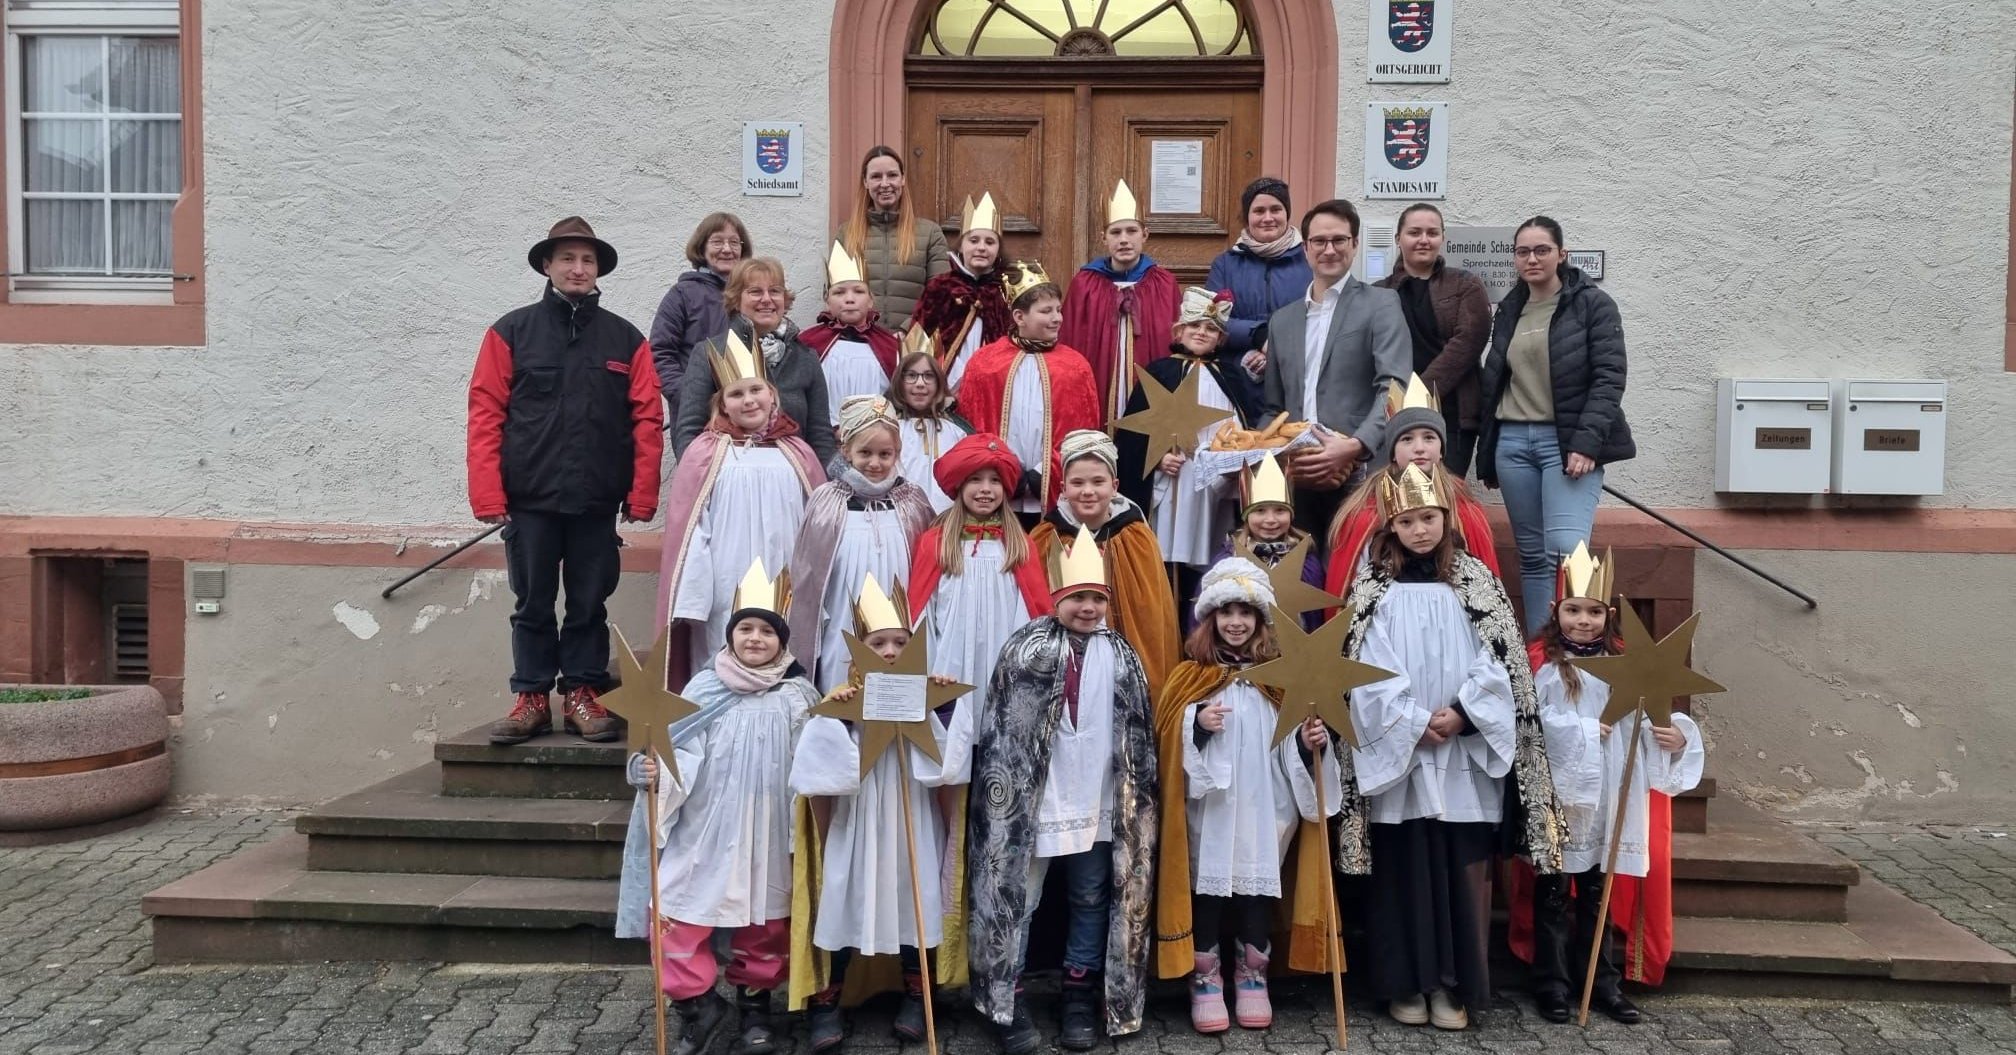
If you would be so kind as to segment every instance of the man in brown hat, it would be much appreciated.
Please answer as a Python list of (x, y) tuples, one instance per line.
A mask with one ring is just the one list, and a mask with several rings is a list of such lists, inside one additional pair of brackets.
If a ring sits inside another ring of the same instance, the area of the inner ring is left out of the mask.
[[(508, 576), (517, 604), (511, 617), (514, 707), (490, 732), (492, 743), (519, 743), (556, 727), (549, 694), (558, 683), (565, 729), (592, 741), (612, 740), (619, 730), (597, 697), (611, 685), (606, 602), (619, 581), (617, 518), (638, 523), (655, 517), (663, 449), (663, 414), (650, 345), (635, 326), (599, 306), (598, 277), (614, 272), (618, 253), (577, 216), (561, 220), (527, 253), (532, 269), (548, 278), (540, 300), (504, 315), (484, 335), (470, 386), (467, 450), (472, 513), (484, 523), (503, 523)], [(556, 625), (555, 604), (565, 586), (565, 621)]]

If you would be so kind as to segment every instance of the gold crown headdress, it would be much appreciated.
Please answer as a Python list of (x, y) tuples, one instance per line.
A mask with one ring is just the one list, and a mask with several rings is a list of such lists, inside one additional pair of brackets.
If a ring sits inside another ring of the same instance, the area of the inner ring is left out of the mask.
[(864, 639), (872, 634), (887, 630), (910, 630), (909, 606), (903, 585), (895, 582), (892, 590), (885, 592), (871, 572), (864, 576), (854, 607), (857, 637)]
[(1003, 274), (1002, 281), (1008, 302), (1012, 304), (1029, 291), (1041, 285), (1049, 284), (1050, 280), (1039, 262), (1033, 261), (1017, 261)]
[(725, 390), (738, 381), (749, 379), (768, 380), (767, 365), (763, 357), (751, 351), (731, 326), (719, 343), (719, 352), (710, 344), (707, 352), (709, 363), (715, 375), (718, 389)]
[(1069, 541), (1059, 538), (1050, 555), (1048, 571), (1054, 596), (1065, 595), (1087, 589), (1110, 594), (1105, 559), (1088, 528), (1080, 524), (1075, 538)]
[(759, 555), (752, 563), (735, 591), (731, 612), (754, 608), (783, 616), (788, 614), (792, 591), (789, 568), (781, 570), (775, 579), (769, 578)]
[(1400, 514), (1424, 508), (1438, 508), (1447, 512), (1453, 510), (1454, 504), (1447, 475), (1440, 465), (1434, 465), (1424, 472), (1420, 466), (1409, 464), (1397, 478), (1390, 472), (1381, 472), (1376, 481), (1376, 496), (1382, 522), (1388, 524)]
[(902, 357), (907, 357), (913, 354), (921, 353), (936, 356), (935, 340), (929, 332), (919, 323), (914, 322), (902, 335), (900, 344)]
[(865, 282), (864, 271), (860, 261), (847, 251), (842, 243), (836, 239), (830, 250), (827, 265), (827, 289), (845, 282)]
[(1417, 373), (1411, 373), (1404, 387), (1397, 379), (1389, 383), (1386, 405), (1386, 415), (1389, 419), (1404, 409), (1423, 408), (1440, 413), (1439, 398), (1423, 381)]
[(1612, 552), (1608, 548), (1600, 562), (1591, 555), (1584, 542), (1578, 541), (1574, 551), (1564, 559), (1559, 567), (1554, 599), (1556, 603), (1571, 597), (1596, 600), (1608, 606), (1614, 594), (1614, 561)]
[(987, 230), (1000, 234), (1000, 223), (998, 209), (989, 192), (984, 192), (976, 206), (969, 194), (962, 208), (960, 230), (961, 234), (974, 230)]
[(1264, 456), (1257, 464), (1242, 467), (1240, 474), (1240, 484), (1242, 496), (1242, 514), (1261, 504), (1276, 504), (1292, 507), (1292, 493), (1278, 461), (1273, 455)]
[(1141, 211), (1135, 196), (1124, 179), (1118, 181), (1115, 189), (1107, 203), (1105, 226), (1109, 227), (1124, 220), (1142, 221)]

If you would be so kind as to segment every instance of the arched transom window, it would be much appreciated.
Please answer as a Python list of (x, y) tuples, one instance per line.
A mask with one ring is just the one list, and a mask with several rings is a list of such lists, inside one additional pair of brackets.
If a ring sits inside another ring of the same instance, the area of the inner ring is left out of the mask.
[(1256, 54), (1253, 35), (1241, 7), (1233, 0), (942, 0), (927, 18), (916, 53), (925, 56), (1016, 58), (1090, 56), (1251, 56)]

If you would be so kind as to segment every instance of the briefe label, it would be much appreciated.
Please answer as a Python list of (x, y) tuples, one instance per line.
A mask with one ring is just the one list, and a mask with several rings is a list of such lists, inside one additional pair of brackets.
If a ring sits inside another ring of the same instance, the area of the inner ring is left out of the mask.
[(1760, 450), (1811, 450), (1811, 428), (1780, 428), (1760, 427), (1755, 430), (1754, 447)]
[(1920, 430), (1912, 429), (1865, 429), (1863, 433), (1863, 450), (1868, 451), (1905, 452), (1918, 452), (1920, 448)]

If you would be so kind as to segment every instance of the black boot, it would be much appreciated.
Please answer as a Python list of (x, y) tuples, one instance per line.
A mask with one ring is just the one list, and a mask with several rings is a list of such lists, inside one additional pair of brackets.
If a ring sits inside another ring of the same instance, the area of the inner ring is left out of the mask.
[(1018, 987), (1011, 1022), (1005, 1026), (997, 1026), (1000, 1047), (1003, 1055), (1031, 1055), (1042, 1047), (1041, 1036), (1028, 1012), (1020, 989)]
[(736, 1004), (740, 1014), (739, 1035), (734, 1055), (772, 1055), (776, 1048), (775, 1039), (770, 1023), (771, 992), (764, 990), (738, 987)]
[(808, 1042), (811, 1052), (826, 1052), (838, 1048), (844, 1040), (844, 1023), (839, 1003), (840, 987), (835, 985), (813, 996), (808, 1004), (807, 1021)]
[(904, 972), (905, 997), (892, 1024), (892, 1030), (900, 1039), (919, 1043), (925, 1039), (926, 1027), (922, 975), (920, 970), (912, 969)]
[(1063, 1048), (1074, 1051), (1086, 1051), (1094, 1047), (1103, 1031), (1100, 1022), (1100, 1000), (1101, 980), (1098, 972), (1084, 971), (1067, 967), (1063, 978), (1061, 1024), (1058, 1042)]
[(728, 1003), (717, 993), (711, 991), (699, 997), (675, 1001), (674, 1005), (680, 1015), (681, 1027), (677, 1040), (669, 1049), (671, 1055), (700, 1055), (710, 1049), (727, 1021)]

